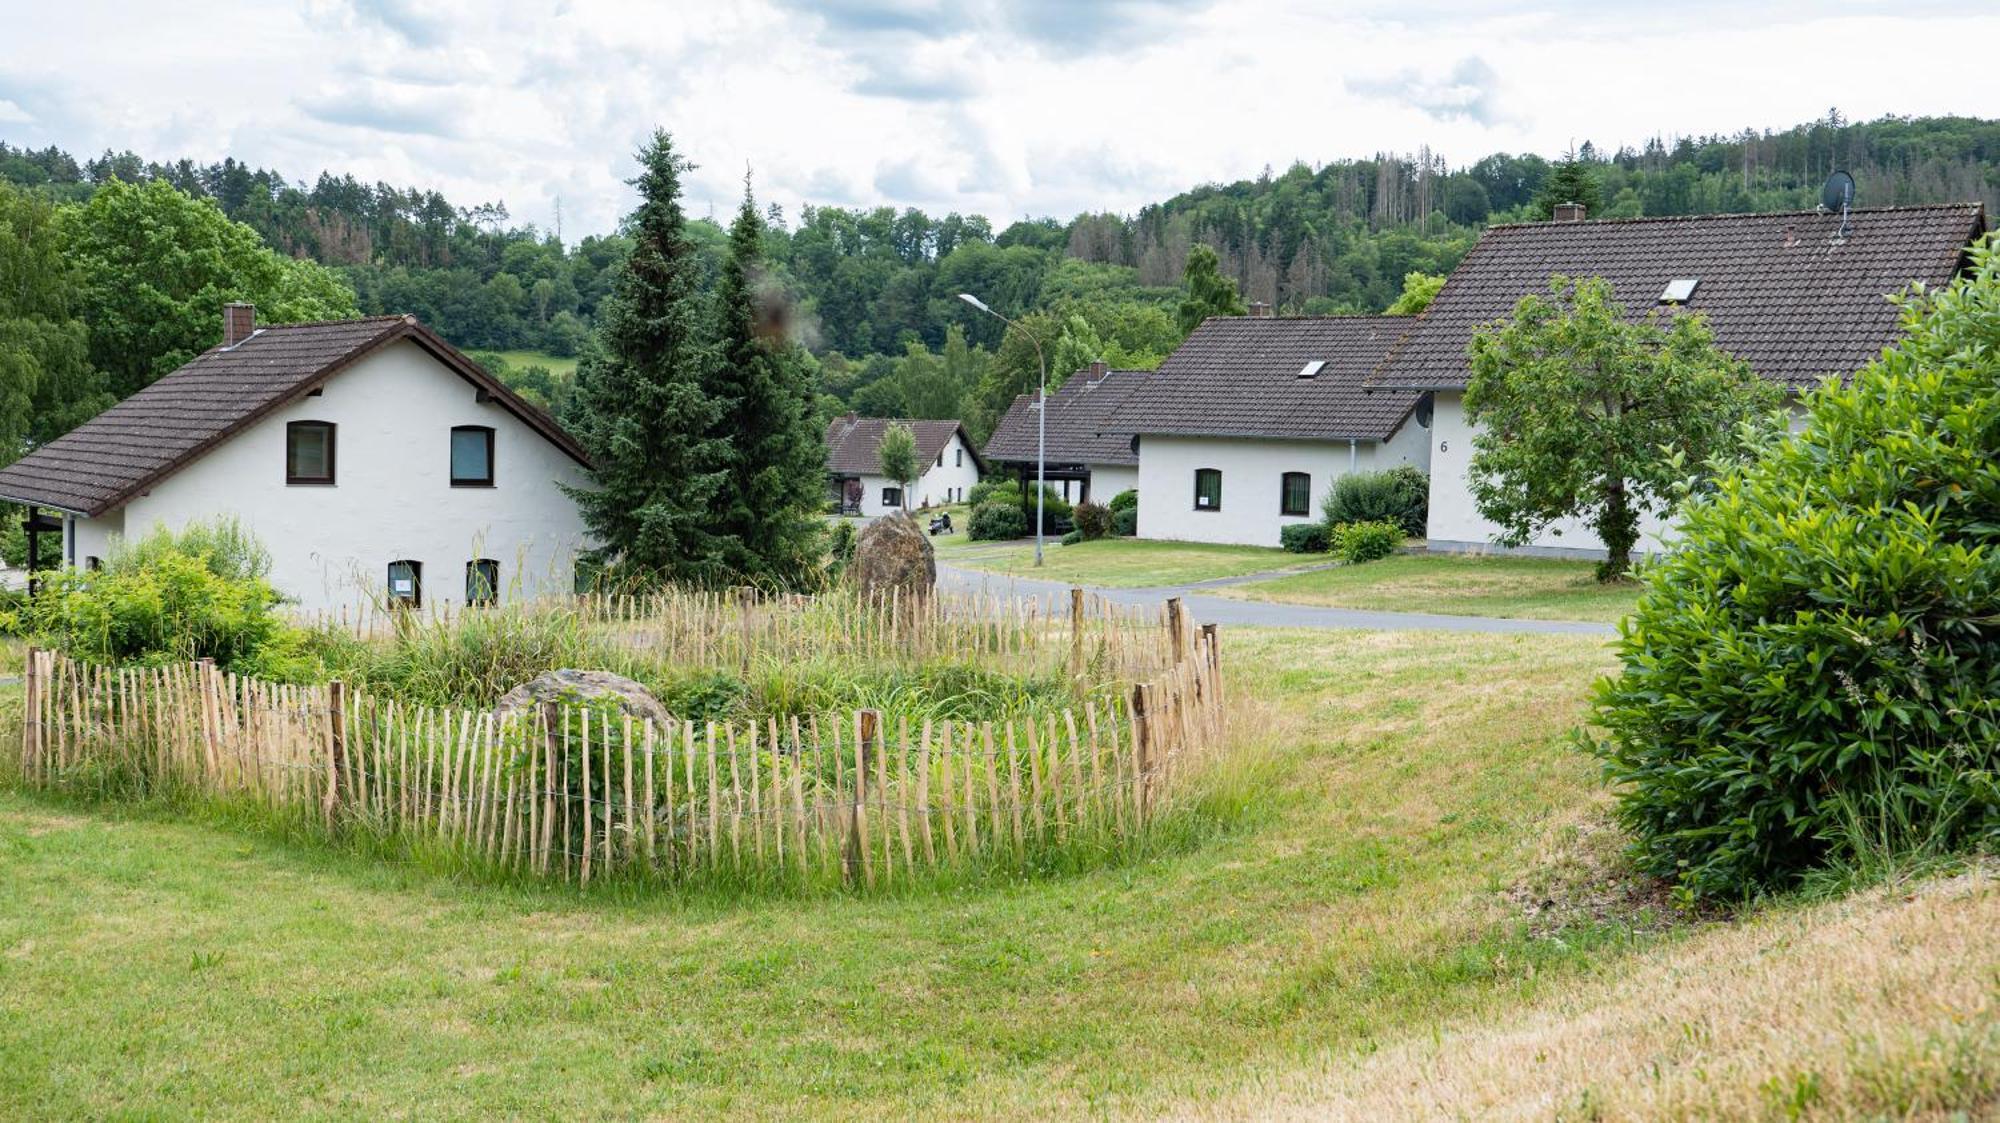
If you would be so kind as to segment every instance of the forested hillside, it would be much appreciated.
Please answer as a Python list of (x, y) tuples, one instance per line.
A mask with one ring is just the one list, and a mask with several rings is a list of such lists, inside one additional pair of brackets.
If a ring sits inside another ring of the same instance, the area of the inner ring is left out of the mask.
[[(1180, 341), (1174, 313), (1190, 248), (1209, 244), (1245, 299), (1267, 301), (1290, 313), (1376, 313), (1397, 298), (1407, 274), (1448, 272), (1488, 223), (1545, 217), (1551, 161), (1539, 155), (1492, 154), (1460, 167), (1421, 147), (1414, 155), (1381, 154), (1198, 188), (1128, 215), (1096, 214), (1018, 222), (996, 231), (984, 216), (808, 206), (795, 216), (768, 212), (770, 280), (793, 298), (797, 334), (823, 364), (824, 406), (881, 414), (962, 413), (981, 431), (1033, 377), (1033, 352), (955, 296), (972, 291), (1006, 316), (1026, 316), (1052, 349), (1052, 374), (1060, 379), (1080, 355), (1137, 367), (1155, 364)], [(515, 222), (501, 203), (455, 204), (434, 191), (365, 183), (327, 170), (310, 183), (239, 163), (152, 162), (127, 151), (81, 161), (55, 147), (31, 152), (0, 143), (0, 179), (56, 202), (78, 203), (108, 180), (164, 181), (255, 230), (274, 251), (332, 266), (351, 285), (362, 312), (414, 312), (463, 347), (483, 351), (521, 349), (568, 357), (585, 351), (614, 267), (630, 243), (617, 233), (565, 245), (543, 227)], [(1835, 114), (1785, 131), (1685, 139), (1605, 152), (1586, 142), (1573, 156), (1601, 216), (1641, 216), (1811, 207), (1827, 172), (1842, 167), (1856, 175), (1862, 205), (1977, 199), (2000, 209), (2000, 122), (1967, 118), (1897, 119), (1852, 124)], [(710, 221), (689, 223), (711, 272), (720, 261), (726, 233)], [(547, 399), (560, 398), (562, 379), (515, 371)]]

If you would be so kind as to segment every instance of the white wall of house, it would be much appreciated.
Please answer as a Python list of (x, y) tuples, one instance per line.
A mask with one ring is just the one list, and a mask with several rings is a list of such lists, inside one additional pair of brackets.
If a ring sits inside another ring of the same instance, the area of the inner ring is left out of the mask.
[[(1411, 418), (1386, 442), (1309, 441), (1181, 437), (1147, 434), (1140, 439), (1138, 536), (1144, 538), (1278, 547), (1283, 526), (1319, 520), (1321, 503), (1336, 478), (1349, 472), (1383, 470), (1403, 463), (1424, 467), (1429, 434)], [(1294, 471), (1307, 473), (1312, 479), (1305, 515), (1281, 515), (1282, 475)], [(1195, 472), (1203, 467), (1221, 470), (1221, 505), (1215, 510), (1195, 509)]]
[(1139, 487), (1139, 467), (1135, 465), (1107, 464), (1090, 464), (1089, 468), (1090, 474), (1089, 499), (1100, 505), (1108, 504), (1113, 497), (1121, 492)]
[[(1435, 396), (1427, 537), (1432, 550), (1467, 552), (1500, 551), (1493, 541), (1500, 528), (1479, 514), (1468, 485), (1474, 430), (1466, 421), (1461, 390), (1440, 390)], [(1589, 527), (1575, 520), (1565, 520), (1553, 526), (1529, 544), (1510, 551), (1545, 556), (1601, 559), (1605, 553), (1602, 542)], [(1669, 530), (1666, 518), (1650, 516), (1641, 520), (1639, 551), (1659, 552)]]
[[(409, 340), (383, 348), (326, 381), (322, 394), (284, 406), (117, 510), (97, 519), (76, 519), (76, 562), (107, 554), (114, 534), (144, 535), (157, 524), (177, 529), (192, 521), (234, 514), (255, 534), (272, 555), (271, 583), (309, 608), (335, 607), (384, 597), (390, 561), (421, 561), (425, 604), (464, 601), (467, 563), (476, 557), (497, 560), (503, 600), (573, 589), (575, 553), (586, 544), (582, 517), (556, 484), (583, 485), (588, 476), (574, 460), (499, 405), (477, 402), (474, 388)], [(286, 484), (286, 424), (299, 419), (335, 423), (335, 482), (329, 486)], [(449, 469), (450, 429), (457, 424), (494, 428), (493, 487), (453, 487)]]

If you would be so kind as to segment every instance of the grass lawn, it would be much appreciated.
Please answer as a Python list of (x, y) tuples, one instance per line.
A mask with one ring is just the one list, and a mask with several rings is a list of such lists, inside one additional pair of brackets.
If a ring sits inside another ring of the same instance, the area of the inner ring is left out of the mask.
[(1594, 563), (1498, 555), (1480, 556), (1401, 554), (1358, 566), (1343, 566), (1218, 590), (1220, 596), (1346, 608), (1519, 618), (1614, 622), (1632, 610), (1640, 588), (1636, 582), (1600, 584), (1593, 575)]
[[(0, 1118), (362, 1116), (968, 1117), (1194, 1113), (1234, 1118), (1285, 1105), (1305, 1118), (1490, 1117), (1495, 1096), (1528, 1118), (1580, 1103), (1646, 1108), (1646, 1089), (1673, 1081), (1689, 1096), (1730, 1094), (1780, 1117), (1796, 1082), (1916, 1087), (1948, 1108), (1990, 1104), (2000, 1081), (1992, 970), (2000, 958), (2000, 897), (1969, 885), (1918, 895), (1908, 923), (1779, 907), (1754, 926), (1664, 926), (1644, 907), (1568, 907), (1603, 812), (1596, 765), (1566, 743), (1591, 679), (1610, 665), (1605, 645), (1588, 637), (1241, 631), (1224, 640), (1243, 759), (1218, 789), (1253, 790), (1247, 809), (1217, 816), (1209, 837), (1133, 865), (1081, 875), (869, 897), (676, 897), (469, 884), (207, 822), (66, 804), (0, 791)], [(1879, 898), (1880, 910), (1907, 908), (1901, 891)]]
[(513, 367), (540, 366), (547, 368), (553, 374), (559, 377), (573, 376), (579, 360), (575, 357), (559, 357), (536, 351), (524, 350), (495, 351)]
[(1008, 546), (973, 542), (963, 549), (984, 545), (989, 549), (954, 562), (972, 568), (1019, 576), (1089, 585), (1131, 587), (1169, 585), (1283, 569), (1320, 561), (1274, 548), (1117, 538), (1109, 538), (1063, 546), (1054, 537), (1045, 541), (1045, 566), (1034, 569), (1032, 544)]

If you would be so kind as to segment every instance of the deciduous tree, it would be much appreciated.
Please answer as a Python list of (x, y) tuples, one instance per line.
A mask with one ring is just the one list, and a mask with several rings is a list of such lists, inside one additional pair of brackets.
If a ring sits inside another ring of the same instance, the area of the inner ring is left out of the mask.
[(1703, 317), (1690, 313), (1640, 321), (1629, 319), (1603, 279), (1555, 276), (1546, 296), (1530, 294), (1519, 301), (1511, 319), (1478, 330), (1469, 348), (1471, 376), (1463, 399), (1468, 419), (1476, 428), (1469, 486), (1482, 514), (1502, 527), (1502, 544), (1525, 544), (1561, 519), (1582, 519), (1593, 528), (1609, 554), (1598, 575), (1606, 581), (1626, 573), (1642, 515), (1665, 507), (1673, 488), (1695, 468), (1740, 451), (1747, 423), (1773, 409), (1781, 393), (1741, 361), (1718, 348)]
[(908, 427), (898, 424), (892, 424), (886, 428), (879, 447), (880, 465), (884, 475), (898, 484), (902, 508), (907, 510), (909, 503), (909, 487), (918, 476), (917, 447), (914, 435)]
[(1177, 324), (1183, 335), (1190, 333), (1207, 317), (1244, 315), (1248, 310), (1238, 293), (1235, 281), (1222, 275), (1218, 256), (1212, 248), (1202, 243), (1191, 247), (1183, 275), (1184, 295), (1177, 308)]

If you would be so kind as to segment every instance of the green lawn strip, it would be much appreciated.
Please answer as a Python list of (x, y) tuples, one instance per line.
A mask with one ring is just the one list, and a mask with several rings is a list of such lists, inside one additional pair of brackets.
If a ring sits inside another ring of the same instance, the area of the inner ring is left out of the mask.
[(542, 366), (558, 377), (573, 376), (579, 362), (577, 357), (561, 357), (530, 350), (506, 350), (491, 353), (498, 354), (512, 367)]
[(1502, 896), (1548, 831), (1590, 796), (1596, 769), (1563, 741), (1591, 678), (1608, 664), (1601, 643), (1568, 637), (1275, 634), (1242, 629), (1226, 648), (1256, 751), (1235, 778), (1252, 792), (1250, 811), (1200, 847), (1088, 875), (867, 898), (674, 897), (480, 885), (215, 825), (0, 793), (0, 1056), (0, 1116), (210, 1115), (791, 1114), (856, 1117), (923, 1114), (1064, 1115), (1224, 1090), (1235, 1075), (1413, 1030), (1447, 1016), (1505, 1009), (1565, 975), (1634, 944), (1616, 927), (1532, 940)]
[(1272, 548), (1118, 538), (1087, 541), (1065, 546), (1053, 538), (1045, 540), (1045, 565), (1035, 569), (1032, 544), (1019, 545), (966, 558), (962, 563), (971, 568), (1017, 576), (1095, 586), (1130, 587), (1173, 585), (1298, 567), (1325, 561)]
[(1395, 556), (1356, 566), (1341, 566), (1220, 589), (1217, 594), (1244, 599), (1357, 609), (1536, 619), (1614, 622), (1632, 611), (1641, 588), (1636, 582), (1600, 583), (1593, 576), (1594, 563), (1500, 555), (1475, 556), (1414, 554)]

